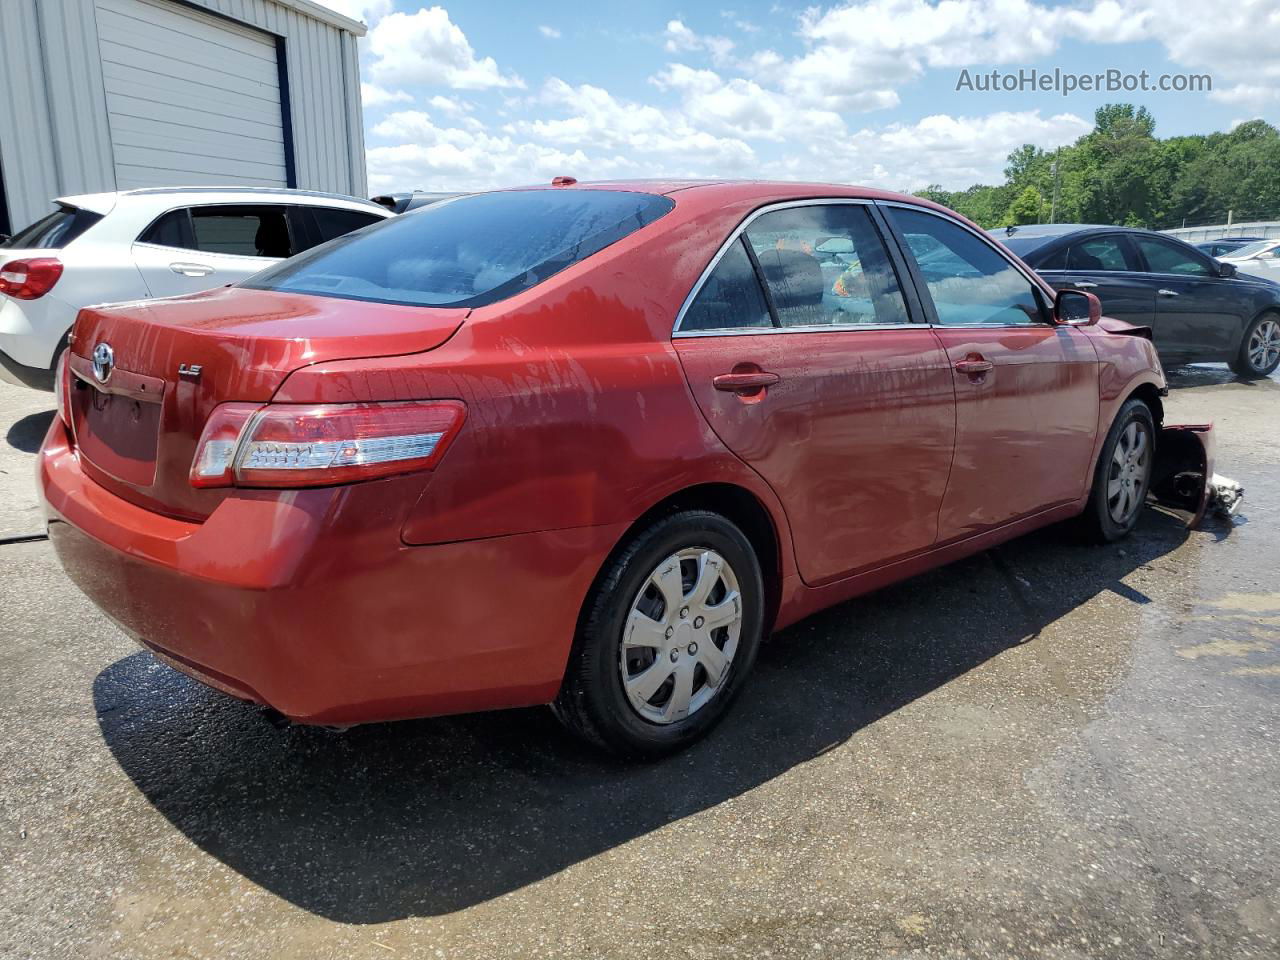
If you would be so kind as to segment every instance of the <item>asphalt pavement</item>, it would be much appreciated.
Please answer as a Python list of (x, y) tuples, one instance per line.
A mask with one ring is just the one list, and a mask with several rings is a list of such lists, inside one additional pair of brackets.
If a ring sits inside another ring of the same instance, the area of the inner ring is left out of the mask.
[[(1268, 958), (1280, 957), (1280, 382), (1237, 383), (1222, 366), (1175, 370), (1169, 420), (1217, 421), (1219, 469), (1247, 487), (1241, 515), (1188, 534), (1174, 519), (1149, 509), (1132, 539), (1112, 547), (1084, 547), (1054, 528), (811, 618), (772, 639), (728, 722), (709, 739), (671, 760), (636, 767), (606, 761), (566, 737), (544, 709), (326, 731), (273, 726), (260, 710), (225, 698), (160, 665), (122, 636), (63, 576), (47, 542), (0, 545), (0, 958), (535, 958), (739, 957)], [(52, 411), (51, 396), (0, 386), (0, 538), (40, 531), (31, 460)]]

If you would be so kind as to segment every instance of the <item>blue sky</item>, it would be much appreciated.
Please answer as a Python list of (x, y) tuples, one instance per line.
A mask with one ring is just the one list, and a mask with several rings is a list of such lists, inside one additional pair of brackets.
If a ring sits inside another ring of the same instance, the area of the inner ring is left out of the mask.
[[(833, 180), (912, 190), (934, 182), (952, 189), (999, 179), (1007, 153), (1026, 141), (1049, 149), (1088, 131), (1095, 107), (1114, 100), (1140, 103), (1154, 112), (1160, 135), (1212, 132), (1255, 117), (1280, 122), (1280, 3), (1243, 0), (1215, 7), (1212, 18), (1193, 0), (992, 0), (879, 0), (811, 6), (773, 2), (532, 4), (509, 2), (428, 5), (404, 0), (325, 0), (326, 4), (370, 24), (361, 45), (371, 190), (462, 190), (534, 182), (565, 172), (585, 180), (632, 176), (722, 176)], [(1210, 75), (1211, 92), (1075, 92), (955, 90), (961, 73), (1017, 72), (1021, 68), (1091, 74), (1113, 68), (1129, 73)]]

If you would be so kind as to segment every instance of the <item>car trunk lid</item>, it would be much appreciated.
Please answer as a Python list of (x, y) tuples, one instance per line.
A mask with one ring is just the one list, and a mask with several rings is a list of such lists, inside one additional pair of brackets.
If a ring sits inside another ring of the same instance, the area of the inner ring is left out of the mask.
[(185, 297), (91, 308), (82, 311), (73, 330), (69, 363), (73, 379), (70, 408), (73, 430), (86, 472), (116, 494), (148, 509), (195, 520), (207, 516), (227, 492), (190, 487), (189, 473), (200, 433), (213, 408), (222, 402), (267, 402), (290, 373), (306, 365), (336, 360), (412, 354), (435, 348), (450, 338), (470, 311), (406, 306), (235, 288), (225, 288)]

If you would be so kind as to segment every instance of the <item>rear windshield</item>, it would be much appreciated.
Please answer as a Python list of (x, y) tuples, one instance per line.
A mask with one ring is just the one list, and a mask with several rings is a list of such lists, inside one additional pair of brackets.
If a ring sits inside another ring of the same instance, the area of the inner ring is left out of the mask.
[(496, 302), (533, 286), (565, 268), (588, 257), (671, 211), (675, 203), (664, 196), (634, 192), (598, 190), (523, 190), (471, 195), (437, 203), (329, 242), (242, 282), (245, 287), (371, 301), (426, 306), (474, 307)]
[(1027, 236), (1022, 237), (1014, 236), (1002, 236), (995, 234), (996, 238), (1015, 254), (1025, 260), (1033, 252), (1056, 238), (1056, 235)]
[(102, 219), (102, 215), (69, 205), (63, 205), (57, 210), (0, 243), (0, 247), (15, 249), (61, 249)]

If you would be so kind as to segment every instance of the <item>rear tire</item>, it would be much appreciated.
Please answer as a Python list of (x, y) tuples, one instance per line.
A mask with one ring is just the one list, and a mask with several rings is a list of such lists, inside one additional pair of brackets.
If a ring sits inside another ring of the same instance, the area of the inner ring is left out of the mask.
[(1088, 502), (1080, 520), (1082, 532), (1087, 540), (1097, 543), (1110, 543), (1127, 536), (1137, 524), (1149, 489), (1155, 457), (1156, 430), (1151, 410), (1142, 400), (1130, 399), (1121, 408), (1109, 431), (1100, 453)]
[(1280, 366), (1280, 317), (1272, 313), (1264, 313), (1252, 321), (1246, 329), (1236, 357), (1228, 364), (1241, 379), (1250, 380), (1267, 377)]
[(722, 515), (703, 510), (686, 510), (661, 518), (637, 534), (609, 561), (588, 598), (554, 711), (574, 734), (614, 754), (627, 757), (655, 757), (681, 749), (703, 736), (722, 719), (751, 669), (762, 637), (764, 618), (764, 585), (760, 564), (746, 535)]

